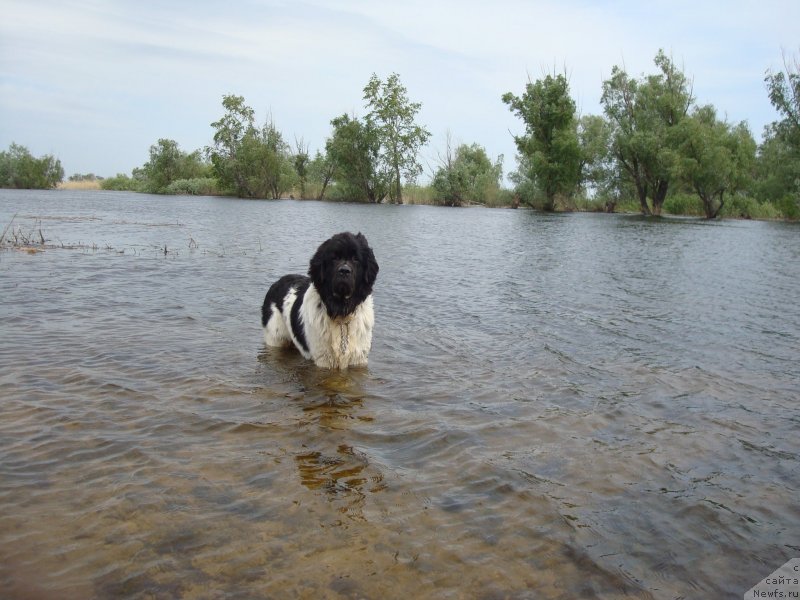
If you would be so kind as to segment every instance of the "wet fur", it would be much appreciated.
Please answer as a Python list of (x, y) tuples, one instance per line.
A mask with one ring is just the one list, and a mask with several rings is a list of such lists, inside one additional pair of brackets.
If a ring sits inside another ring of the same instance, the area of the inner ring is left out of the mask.
[(372, 250), (363, 234), (338, 233), (321, 244), (310, 261), (308, 276), (296, 274), (283, 276), (269, 288), (262, 306), (262, 322), (266, 345), (278, 347), (294, 345), (305, 358), (313, 360), (317, 366), (324, 368), (345, 369), (350, 366), (366, 365), (371, 346), (374, 321), (372, 291), (379, 269)]

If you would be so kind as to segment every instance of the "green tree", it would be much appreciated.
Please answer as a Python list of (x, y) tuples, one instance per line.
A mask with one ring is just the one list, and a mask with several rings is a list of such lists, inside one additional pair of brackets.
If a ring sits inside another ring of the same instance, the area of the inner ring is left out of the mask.
[(333, 179), (335, 171), (335, 163), (327, 153), (323, 154), (318, 150), (315, 154), (314, 158), (309, 161), (306, 169), (307, 175), (307, 184), (314, 188), (314, 197), (319, 200), (323, 199), (330, 183)]
[(391, 179), (389, 174), (383, 170), (384, 164), (381, 159), (381, 143), (379, 132), (370, 121), (362, 121), (344, 114), (330, 121), (333, 127), (332, 137), (326, 141), (326, 154), (331, 164), (336, 197), (340, 199), (378, 203), (386, 196)]
[[(402, 193), (401, 176), (414, 180), (423, 170), (417, 159), (419, 150), (430, 139), (430, 133), (414, 121), (422, 105), (409, 100), (406, 88), (402, 85), (398, 74), (393, 73), (383, 82), (374, 72), (364, 90), (364, 99), (369, 110), (366, 120), (368, 127), (376, 132), (382, 151), (380, 157), (387, 167), (385, 171), (389, 173), (389, 196), (397, 203), (402, 203)], [(379, 167), (378, 171), (385, 170)]]
[(710, 219), (716, 218), (725, 205), (726, 194), (732, 194), (746, 187), (750, 182), (755, 161), (756, 144), (745, 122), (734, 126), (718, 119), (713, 106), (705, 106), (695, 110), (692, 115), (682, 120), (676, 127), (674, 133), (675, 146), (671, 158), (671, 173), (695, 192), (701, 199), (706, 217)]
[(205, 150), (211, 161), (213, 172), (222, 187), (232, 191), (240, 197), (263, 198), (269, 197), (277, 198), (290, 189), (296, 179), (288, 146), (272, 120), (268, 119), (260, 129), (255, 126), (254, 111), (244, 103), (244, 97), (232, 95), (224, 95), (222, 104), (226, 111), (222, 118), (210, 125), (215, 129), (214, 144)]
[(302, 139), (295, 138), (295, 153), (292, 158), (294, 168), (298, 185), (300, 198), (307, 199), (307, 187), (309, 176), (309, 172), (310, 158), (308, 146)]
[(447, 206), (460, 206), (466, 203), (485, 202), (488, 197), (494, 197), (498, 195), (502, 173), (502, 155), (497, 161), (492, 162), (483, 147), (477, 144), (468, 145), (464, 144), (459, 145), (453, 154), (448, 136), (446, 155), (441, 160), (441, 165), (434, 174), (432, 185), (438, 202)]
[(783, 118), (777, 125), (788, 140), (800, 147), (800, 60), (796, 57), (790, 59), (784, 53), (784, 70), (776, 72), (768, 70), (765, 79), (767, 85), (770, 101)]
[(144, 164), (140, 171), (140, 175), (143, 180), (142, 190), (151, 193), (169, 193), (170, 186), (177, 181), (195, 179), (205, 177), (209, 174), (207, 164), (203, 161), (200, 151), (189, 153), (182, 151), (176, 141), (162, 138), (155, 144), (150, 147), (148, 162)]
[(511, 93), (504, 94), (502, 100), (525, 123), (526, 135), (514, 136), (519, 155), (528, 159), (519, 166), (527, 168), (529, 178), (545, 197), (545, 210), (552, 211), (556, 209), (556, 201), (559, 196), (569, 197), (574, 193), (580, 181), (581, 155), (576, 128), (575, 105), (569, 93), (569, 84), (565, 75), (549, 75), (533, 83), (529, 81), (522, 96), (518, 97)]
[(761, 197), (774, 202), (788, 218), (800, 218), (800, 62), (797, 57), (789, 58), (784, 54), (784, 70), (776, 72), (768, 70), (765, 79), (770, 100), (781, 118), (765, 128), (764, 139), (759, 150), (757, 188)]
[(142, 167), (147, 181), (147, 191), (154, 193), (162, 193), (174, 181), (181, 178), (180, 171), (184, 153), (182, 153), (176, 141), (162, 138), (156, 144), (151, 146), (149, 152), (150, 160)]
[(756, 180), (754, 186), (754, 191), (758, 199), (772, 203), (788, 218), (800, 218), (800, 154), (797, 148), (790, 143), (782, 132), (773, 125), (765, 127), (764, 138), (758, 149), (758, 153), (756, 165)]
[(0, 187), (22, 189), (48, 189), (56, 187), (64, 178), (64, 171), (59, 160), (51, 155), (45, 155), (38, 159), (33, 156), (27, 148), (12, 142), (7, 152), (0, 152)]
[(248, 189), (250, 197), (270, 197), (274, 199), (280, 198), (293, 187), (297, 180), (292, 157), (289, 145), (285, 142), (281, 133), (270, 118), (261, 129), (252, 129), (246, 136), (245, 141), (244, 163), (248, 165), (247, 172)]
[(596, 115), (585, 115), (579, 119), (577, 132), (580, 151), (580, 182), (587, 194), (604, 201), (606, 210), (612, 212), (616, 204), (613, 194), (615, 176), (613, 160), (610, 152), (611, 138), (611, 128), (609, 123), (604, 117)]
[(247, 177), (240, 160), (240, 152), (245, 136), (254, 129), (254, 110), (247, 106), (243, 97), (234, 95), (224, 95), (222, 103), (225, 113), (222, 118), (210, 124), (215, 130), (213, 138), (214, 145), (207, 148), (206, 152), (211, 161), (214, 173), (223, 188), (231, 190), (239, 196), (248, 195)]
[[(616, 66), (612, 70), (612, 76), (603, 83), (602, 103), (613, 128), (612, 151), (621, 171), (626, 174), (635, 187), (643, 214), (660, 215), (670, 184), (671, 145), (673, 141), (670, 132), (687, 114), (693, 102), (691, 82), (660, 49), (654, 61), (659, 70), (657, 74), (644, 77), (638, 81), (629, 77), (625, 71)], [(648, 196), (652, 202), (652, 206), (648, 204)]]

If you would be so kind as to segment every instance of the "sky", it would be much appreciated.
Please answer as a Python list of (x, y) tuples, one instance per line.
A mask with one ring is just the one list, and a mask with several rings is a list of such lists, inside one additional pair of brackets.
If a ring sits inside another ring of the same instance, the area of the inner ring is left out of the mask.
[(239, 94), (254, 111), (259, 125), (271, 118), (292, 146), (299, 140), (313, 151), (323, 150), (332, 119), (344, 113), (365, 116), (363, 89), (374, 72), (382, 79), (396, 71), (413, 101), (423, 104), (417, 120), (433, 134), (421, 157), (427, 178), (437, 166), (449, 134), (453, 143), (481, 144), (492, 157), (504, 156), (505, 173), (516, 168), (514, 137), (525, 129), (500, 98), (506, 91), (521, 95), (526, 83), (550, 73), (566, 73), (580, 114), (601, 114), (601, 85), (616, 64), (635, 77), (656, 72), (653, 59), (661, 47), (691, 79), (698, 104), (712, 104), (731, 122), (747, 121), (758, 141), (765, 125), (777, 119), (764, 85), (765, 70), (782, 68), (782, 53), (800, 55), (800, 1), (753, 1), (531, 0), (308, 0), (304, 1), (116, 0), (0, 0), (0, 151), (14, 142), (27, 147), (35, 157), (50, 154), (60, 159), (66, 173), (127, 174), (148, 161), (150, 147), (161, 138), (174, 139), (185, 152), (201, 149), (213, 142), (212, 122), (223, 116), (222, 95)]

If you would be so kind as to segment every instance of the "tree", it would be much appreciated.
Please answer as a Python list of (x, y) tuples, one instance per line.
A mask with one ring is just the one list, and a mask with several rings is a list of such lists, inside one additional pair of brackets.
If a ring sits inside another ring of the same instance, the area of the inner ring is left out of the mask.
[(783, 118), (778, 125), (786, 139), (790, 141), (796, 146), (800, 146), (800, 60), (796, 57), (790, 59), (784, 54), (784, 70), (775, 72), (768, 70), (765, 78), (771, 103)]
[(546, 200), (544, 208), (549, 211), (555, 211), (557, 196), (571, 196), (575, 191), (580, 180), (581, 160), (576, 128), (575, 104), (569, 94), (569, 85), (565, 74), (549, 75), (533, 83), (529, 81), (522, 96), (518, 97), (511, 93), (504, 94), (502, 100), (525, 123), (526, 134), (514, 138), (520, 155), (526, 158), (530, 178), (543, 193)]
[(270, 197), (274, 199), (280, 198), (293, 187), (297, 178), (289, 145), (285, 142), (281, 133), (270, 116), (261, 129), (253, 129), (245, 136), (246, 143), (245, 160), (249, 166), (248, 173), (249, 192), (252, 197)]
[(674, 177), (682, 181), (700, 197), (706, 217), (710, 219), (716, 218), (725, 204), (725, 195), (735, 193), (749, 183), (755, 161), (756, 144), (745, 122), (733, 126), (718, 119), (713, 106), (698, 107), (690, 117), (684, 119), (676, 126), (674, 134), (676, 142), (672, 155), (671, 170)]
[(434, 175), (432, 185), (435, 191), (437, 201), (447, 206), (460, 206), (465, 203), (484, 202), (489, 195), (496, 197), (498, 192), (502, 175), (502, 155), (494, 164), (489, 158), (484, 148), (477, 144), (468, 145), (462, 144), (457, 147), (454, 155), (451, 149), (450, 139), (448, 134), (446, 155), (441, 159), (442, 163)]
[(333, 127), (332, 137), (326, 141), (326, 153), (332, 164), (333, 177), (337, 197), (342, 199), (375, 203), (381, 202), (386, 195), (391, 177), (383, 170), (384, 164), (381, 159), (381, 144), (378, 131), (370, 121), (362, 121), (344, 114), (330, 121)]
[(604, 199), (606, 211), (612, 212), (616, 202), (613, 197), (614, 167), (610, 152), (611, 136), (611, 128), (609, 123), (604, 117), (596, 115), (585, 115), (579, 119), (577, 132), (580, 151), (580, 183), (589, 194)]
[(766, 127), (764, 134), (764, 140), (759, 150), (758, 169), (758, 188), (763, 197), (775, 202), (786, 216), (792, 218), (800, 218), (800, 62), (797, 57), (790, 59), (784, 54), (783, 60), (784, 70), (776, 72), (768, 70), (765, 79), (770, 100), (782, 118)]
[(46, 189), (53, 188), (64, 179), (64, 170), (59, 160), (51, 155), (45, 155), (38, 159), (33, 156), (27, 148), (12, 142), (7, 152), (0, 152), (0, 187), (22, 189)]
[[(390, 197), (397, 203), (402, 203), (401, 175), (412, 180), (422, 172), (422, 168), (417, 159), (419, 149), (430, 139), (430, 133), (414, 121), (421, 108), (421, 103), (414, 103), (409, 100), (406, 88), (402, 85), (398, 74), (392, 73), (384, 83), (374, 72), (364, 90), (364, 99), (369, 112), (366, 118), (367, 127), (376, 132), (381, 149), (380, 159), (388, 168)], [(378, 171), (385, 170), (379, 166)]]
[[(638, 81), (629, 77), (625, 71), (616, 66), (612, 70), (611, 78), (604, 82), (601, 102), (613, 128), (612, 151), (621, 168), (635, 187), (643, 214), (660, 215), (669, 188), (670, 170), (670, 131), (686, 116), (693, 101), (690, 81), (660, 49), (654, 61), (659, 70), (657, 74), (644, 77)], [(647, 197), (651, 197), (652, 207), (648, 204)]]
[(323, 200), (328, 187), (333, 179), (335, 171), (335, 163), (327, 153), (323, 154), (318, 150), (315, 154), (314, 158), (309, 161), (307, 168), (307, 181), (316, 187), (317, 191), (315, 196), (317, 200)]
[(159, 139), (157, 144), (151, 146), (149, 151), (150, 159), (143, 167), (145, 175), (148, 182), (147, 191), (155, 193), (162, 193), (170, 183), (179, 178), (179, 173), (183, 156), (178, 145), (174, 140), (164, 139)]
[(756, 169), (755, 194), (759, 200), (768, 201), (780, 208), (784, 215), (789, 218), (800, 218), (800, 152), (787, 140), (785, 135), (773, 124), (765, 128), (763, 141), (758, 150)]
[(226, 112), (220, 120), (214, 122), (210, 125), (216, 130), (213, 137), (214, 145), (205, 149), (211, 161), (214, 173), (223, 188), (232, 190), (240, 196), (246, 194), (247, 190), (245, 176), (237, 159), (245, 135), (254, 128), (254, 113), (253, 109), (245, 105), (243, 96), (224, 95), (222, 104)]
[(203, 160), (199, 150), (189, 153), (182, 151), (176, 141), (162, 138), (155, 144), (150, 147), (148, 160), (139, 171), (143, 182), (140, 189), (147, 192), (160, 194), (167, 193), (171, 184), (179, 180), (188, 180), (208, 176), (208, 166)]
[(268, 119), (260, 129), (255, 126), (254, 111), (244, 103), (243, 96), (225, 95), (222, 103), (227, 113), (220, 119), (210, 125), (215, 128), (214, 145), (206, 149), (215, 175), (223, 188), (231, 190), (240, 197), (263, 198), (268, 197), (277, 198), (290, 189), (295, 179), (288, 146), (272, 120)]
[(308, 144), (304, 143), (302, 138), (299, 139), (295, 138), (295, 147), (296, 151), (293, 157), (293, 164), (297, 178), (299, 189), (299, 194), (301, 199), (306, 199), (306, 188), (308, 180), (309, 172), (308, 172), (310, 160)]

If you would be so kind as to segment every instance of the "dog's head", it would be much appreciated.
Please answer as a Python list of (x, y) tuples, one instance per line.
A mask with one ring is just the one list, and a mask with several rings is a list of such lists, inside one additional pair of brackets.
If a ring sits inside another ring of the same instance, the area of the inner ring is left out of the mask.
[(365, 237), (360, 232), (356, 235), (347, 232), (334, 235), (322, 244), (311, 259), (308, 273), (323, 302), (330, 317), (334, 318), (349, 315), (370, 295), (379, 270), (379, 266)]

